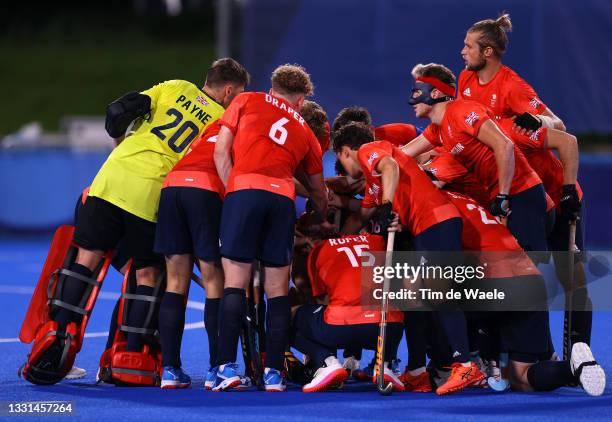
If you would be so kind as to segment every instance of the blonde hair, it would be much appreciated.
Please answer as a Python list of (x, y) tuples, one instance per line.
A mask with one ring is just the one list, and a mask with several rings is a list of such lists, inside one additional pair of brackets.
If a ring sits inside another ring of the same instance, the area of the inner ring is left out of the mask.
[(271, 79), (272, 89), (279, 94), (285, 95), (302, 94), (306, 96), (312, 95), (314, 92), (314, 87), (310, 79), (310, 76), (303, 67), (297, 65), (285, 64), (278, 67), (273, 71)]
[(456, 78), (452, 71), (444, 65), (435, 63), (430, 63), (426, 64), (418, 64), (412, 69), (411, 73), (414, 78), (423, 77), (432, 77), (437, 79), (455, 88), (456, 88)]

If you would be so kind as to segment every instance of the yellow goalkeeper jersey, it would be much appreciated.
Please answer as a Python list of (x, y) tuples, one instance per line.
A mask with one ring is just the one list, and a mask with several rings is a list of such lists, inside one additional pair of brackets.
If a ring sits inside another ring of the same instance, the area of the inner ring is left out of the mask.
[(90, 188), (89, 195), (101, 198), (135, 215), (151, 222), (155, 222), (163, 180), (167, 174), (186, 152), (189, 146), (207, 126), (219, 118), (225, 109), (193, 84), (182, 80), (170, 80), (157, 85), (141, 93), (151, 97), (151, 113), (136, 122), (128, 135), (112, 152), (97, 174)]

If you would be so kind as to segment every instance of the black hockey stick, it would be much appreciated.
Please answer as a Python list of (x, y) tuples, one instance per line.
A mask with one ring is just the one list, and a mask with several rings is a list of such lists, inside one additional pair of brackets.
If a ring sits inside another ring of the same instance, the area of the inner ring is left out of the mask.
[[(261, 357), (259, 345), (259, 336), (257, 324), (257, 317), (255, 309), (255, 301), (259, 302), (259, 299), (254, 297), (258, 292), (259, 286), (260, 272), (256, 265), (256, 269), (253, 275), (253, 280), (250, 284), (247, 290), (247, 306), (245, 319), (240, 334), (243, 357), (247, 374), (258, 388), (263, 387), (263, 366), (261, 361)], [(253, 289), (256, 284), (258, 289)]]
[[(386, 329), (386, 320), (388, 309), (388, 295), (390, 288), (390, 278), (385, 276), (383, 284), (383, 295), (381, 305), (381, 318), (379, 328), (379, 334), (377, 342), (376, 365), (375, 364), (376, 372), (377, 388), (379, 393), (383, 395), (390, 395), (393, 390), (393, 386), (391, 382), (385, 385), (384, 376), (384, 367), (385, 363), (384, 359), (385, 353)], [(395, 232), (389, 232), (388, 237), (386, 250), (385, 265), (390, 267), (392, 264), (392, 256), (395, 234)]]
[(576, 220), (571, 220), (569, 223), (569, 236), (568, 259), (568, 283), (566, 294), (566, 311), (564, 315), (563, 355), (563, 360), (569, 360), (571, 355), (572, 343), (572, 328), (573, 301), (574, 279), (574, 258), (575, 248), (576, 226)]

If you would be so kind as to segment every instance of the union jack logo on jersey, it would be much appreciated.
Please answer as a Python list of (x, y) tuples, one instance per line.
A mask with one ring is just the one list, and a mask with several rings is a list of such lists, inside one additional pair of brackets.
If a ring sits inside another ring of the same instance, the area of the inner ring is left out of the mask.
[(535, 97), (531, 99), (529, 104), (533, 109), (537, 109), (540, 106), (541, 102), (537, 97)]
[(465, 118), (465, 122), (471, 126), (473, 126), (476, 121), (478, 121), (479, 117), (477, 113), (475, 112), (470, 112), (466, 119)]
[(197, 96), (196, 101), (197, 101), (205, 106), (207, 106), (210, 104), (204, 99), (205, 98), (201, 96)]

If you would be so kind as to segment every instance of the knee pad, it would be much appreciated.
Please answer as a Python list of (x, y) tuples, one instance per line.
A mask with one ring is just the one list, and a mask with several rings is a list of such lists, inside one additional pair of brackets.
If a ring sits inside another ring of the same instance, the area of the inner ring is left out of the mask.
[[(136, 289), (136, 273), (133, 269), (133, 261), (129, 261), (122, 287), (122, 291), (117, 318), (117, 330), (114, 334), (113, 347), (104, 351), (101, 357), (98, 381), (120, 385), (159, 386), (161, 379), (161, 375), (163, 371), (161, 350), (159, 340), (156, 317), (165, 287), (165, 273), (161, 274), (152, 296), (138, 295), (134, 293)], [(147, 301), (150, 305), (145, 322), (142, 327), (132, 327), (128, 325), (127, 319), (130, 305), (134, 300)], [(142, 350), (137, 352), (126, 351), (128, 332), (143, 336), (144, 345)]]
[[(74, 273), (67, 269), (76, 259), (78, 248), (72, 242), (74, 227), (65, 225), (58, 228), (55, 232), (47, 258), (32, 297), (20, 331), (20, 340), (24, 343), (35, 343), (20, 373), (26, 380), (36, 384), (53, 384), (63, 379), (72, 366), (76, 354), (81, 348), (86, 326), (98, 295), (99, 290), (106, 275), (112, 256), (112, 252), (106, 253), (90, 279)], [(79, 304), (75, 306), (61, 301), (61, 292), (67, 276), (71, 276), (87, 284), (87, 288)], [(60, 327), (52, 318), (60, 307), (82, 315), (80, 322), (72, 322), (65, 328)]]

